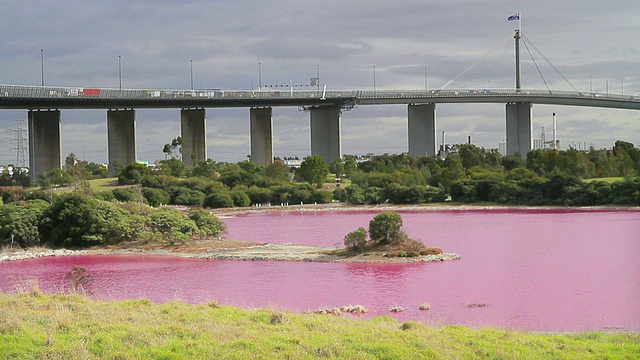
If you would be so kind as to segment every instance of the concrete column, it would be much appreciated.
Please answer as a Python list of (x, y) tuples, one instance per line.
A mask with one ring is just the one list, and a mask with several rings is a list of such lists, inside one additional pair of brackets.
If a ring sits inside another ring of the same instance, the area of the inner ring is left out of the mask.
[(32, 183), (37, 183), (39, 173), (61, 168), (61, 114), (59, 110), (36, 111), (30, 110), (28, 114), (29, 152), (29, 174)]
[(311, 151), (311, 155), (321, 155), (328, 164), (342, 156), (341, 135), (341, 111), (340, 107), (319, 107), (310, 109)]
[(429, 156), (433, 157), (437, 154), (436, 137), (436, 104), (410, 104), (408, 107), (408, 154), (411, 156)]
[(205, 109), (181, 109), (181, 135), (183, 139), (182, 152), (182, 159), (185, 164), (192, 166), (194, 166), (203, 161), (207, 160), (206, 131), (206, 126)]
[(250, 108), (250, 123), (251, 145), (251, 152), (250, 159), (257, 165), (265, 166), (273, 163), (274, 154), (273, 145), (273, 127), (272, 108)]
[(523, 103), (510, 103), (506, 105), (506, 129), (507, 155), (514, 155), (520, 152), (520, 156), (525, 159), (528, 152), (532, 151), (532, 104), (527, 102)]
[(108, 144), (108, 150), (109, 172), (111, 176), (117, 175), (114, 168), (114, 163), (117, 162), (122, 166), (126, 166), (136, 161), (137, 156), (136, 151), (136, 139), (135, 110), (108, 110), (107, 116)]

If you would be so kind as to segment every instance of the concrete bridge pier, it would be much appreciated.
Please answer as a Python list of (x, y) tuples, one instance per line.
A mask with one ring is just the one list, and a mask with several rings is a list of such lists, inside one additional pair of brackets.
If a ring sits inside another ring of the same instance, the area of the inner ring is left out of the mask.
[(39, 111), (29, 110), (28, 115), (29, 157), (29, 175), (32, 183), (37, 183), (39, 173), (61, 168), (61, 115), (60, 110), (49, 110)]
[(250, 108), (250, 123), (251, 151), (250, 160), (257, 165), (266, 166), (272, 163), (274, 158), (273, 141), (273, 123), (272, 110), (271, 106), (266, 108)]
[(506, 135), (507, 155), (514, 155), (518, 152), (522, 158), (525, 159), (528, 152), (532, 151), (532, 104), (528, 102), (524, 102), (522, 103), (508, 103), (506, 106)]
[(411, 156), (429, 156), (433, 157), (437, 154), (436, 135), (436, 104), (410, 104), (408, 107), (408, 154)]
[(318, 107), (310, 109), (311, 151), (312, 155), (318, 155), (322, 156), (327, 164), (329, 164), (342, 156), (341, 131), (341, 108), (338, 106), (330, 107)]
[(207, 160), (206, 129), (206, 113), (205, 109), (181, 109), (181, 137), (183, 138), (182, 153), (182, 159), (185, 164), (192, 166), (194, 166), (203, 161)]
[(117, 175), (114, 164), (117, 163), (122, 166), (126, 166), (136, 161), (136, 137), (135, 114), (135, 110), (131, 109), (116, 110), (108, 110), (107, 115), (108, 147), (109, 175), (113, 177)]

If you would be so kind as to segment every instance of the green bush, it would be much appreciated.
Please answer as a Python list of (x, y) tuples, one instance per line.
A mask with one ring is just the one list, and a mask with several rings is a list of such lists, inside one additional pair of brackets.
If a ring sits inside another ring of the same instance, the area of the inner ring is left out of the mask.
[(365, 249), (367, 241), (367, 232), (365, 228), (361, 227), (349, 233), (345, 236), (344, 241), (344, 245), (349, 249), (356, 251), (361, 251)]
[(371, 240), (380, 243), (388, 243), (392, 244), (400, 241), (406, 237), (401, 229), (403, 223), (401, 215), (398, 212), (387, 211), (378, 214), (369, 222), (369, 233)]
[(159, 206), (163, 204), (167, 204), (170, 202), (170, 198), (169, 194), (165, 191), (161, 189), (151, 188), (146, 188), (146, 187), (142, 189), (142, 195), (149, 205), (155, 207)]
[(173, 204), (182, 205), (202, 205), (205, 195), (203, 192), (196, 190), (192, 190), (186, 187), (178, 187), (173, 194), (172, 201)]
[(271, 202), (273, 194), (273, 190), (266, 188), (260, 188), (256, 186), (251, 186), (253, 187), (248, 188), (246, 192), (250, 199), (251, 203), (256, 204), (266, 204)]
[(207, 211), (203, 210), (193, 210), (188, 215), (190, 219), (194, 221), (199, 230), (199, 234), (206, 236), (218, 236), (227, 232), (227, 227), (225, 223), (217, 217)]
[(251, 201), (249, 197), (244, 191), (238, 190), (233, 190), (229, 193), (233, 201), (234, 206), (239, 207), (248, 207), (251, 203)]
[(113, 195), (115, 199), (116, 200), (122, 202), (135, 202), (136, 200), (136, 195), (133, 190), (134, 189), (128, 188), (118, 188), (112, 190)]
[(203, 201), (203, 207), (208, 208), (216, 208), (233, 207), (234, 203), (229, 191), (225, 190), (216, 190), (218, 191), (213, 191), (210, 195), (206, 196)]

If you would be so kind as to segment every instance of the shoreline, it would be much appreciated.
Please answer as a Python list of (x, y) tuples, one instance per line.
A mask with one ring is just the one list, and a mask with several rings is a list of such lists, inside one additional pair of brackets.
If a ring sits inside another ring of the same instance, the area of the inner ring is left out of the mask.
[(138, 248), (124, 249), (90, 249), (76, 250), (37, 248), (17, 249), (8, 251), (4, 248), (0, 254), (0, 262), (17, 261), (50, 257), (94, 255), (128, 255), (161, 256), (207, 260), (267, 261), (333, 262), (346, 262), (397, 263), (428, 262), (450, 261), (462, 259), (459, 254), (447, 253), (436, 255), (426, 255), (415, 257), (387, 257), (377, 253), (368, 253), (351, 256), (343, 256), (333, 253), (333, 250), (316, 246), (287, 244), (262, 244), (250, 245), (248, 242), (246, 247), (199, 249), (193, 252), (193, 249), (179, 247), (172, 249), (142, 249)]
[(470, 204), (464, 203), (439, 203), (417, 204), (391, 204), (369, 205), (356, 205), (345, 203), (328, 203), (322, 204), (286, 205), (256, 206), (240, 208), (225, 208), (207, 209), (213, 214), (223, 219), (229, 217), (238, 215), (268, 213), (277, 212), (299, 212), (322, 211), (431, 211), (456, 211), (479, 210), (548, 210), (559, 209), (577, 211), (596, 211), (600, 210), (617, 211), (640, 211), (640, 207), (636, 206), (607, 206), (607, 205), (583, 207), (551, 206), (550, 205), (536, 206), (512, 205), (506, 205), (490, 203), (474, 203)]
[[(55, 256), (104, 255), (134, 255), (167, 256), (198, 259), (252, 261), (296, 261), (319, 262), (365, 262), (388, 263), (431, 262), (459, 260), (461, 255), (453, 253), (445, 253), (438, 255), (426, 255), (415, 257), (386, 257), (380, 253), (369, 253), (350, 256), (341, 256), (334, 253), (335, 248), (326, 248), (310, 245), (257, 243), (225, 239), (219, 240), (191, 241), (185, 246), (165, 246), (157, 243), (155, 248), (130, 244), (78, 250), (60, 249), (51, 249), (42, 247), (22, 249), (0, 248), (0, 262), (24, 260)], [(620, 211), (639, 211), (640, 207), (612, 207), (606, 206), (569, 208), (561, 206), (542, 206), (538, 207), (524, 206), (509, 206), (490, 204), (444, 204), (440, 203), (415, 205), (353, 205), (345, 203), (314, 204), (299, 205), (210, 209), (211, 213), (223, 219), (240, 215), (282, 212), (351, 211), (455, 211), (478, 210), (522, 210), (567, 209), (577, 211), (597, 211), (601, 210)]]

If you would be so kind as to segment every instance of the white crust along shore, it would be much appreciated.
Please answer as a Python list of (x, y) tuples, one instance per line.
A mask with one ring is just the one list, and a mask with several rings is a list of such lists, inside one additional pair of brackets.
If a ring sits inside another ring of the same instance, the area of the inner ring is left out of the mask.
[(450, 253), (445, 253), (437, 255), (428, 255), (413, 257), (387, 257), (382, 254), (364, 254), (346, 257), (333, 254), (331, 250), (315, 246), (280, 244), (263, 244), (241, 248), (229, 248), (213, 249), (197, 252), (174, 251), (170, 250), (123, 249), (113, 250), (108, 249), (88, 250), (47, 249), (45, 248), (6, 250), (0, 253), (0, 262), (9, 261), (15, 261), (57, 256), (102, 255), (135, 255), (168, 256), (188, 258), (217, 260), (270, 261), (297, 261), (320, 262), (391, 262), (395, 263), (420, 262), (433, 262), (455, 260), (461, 259), (461, 255)]

